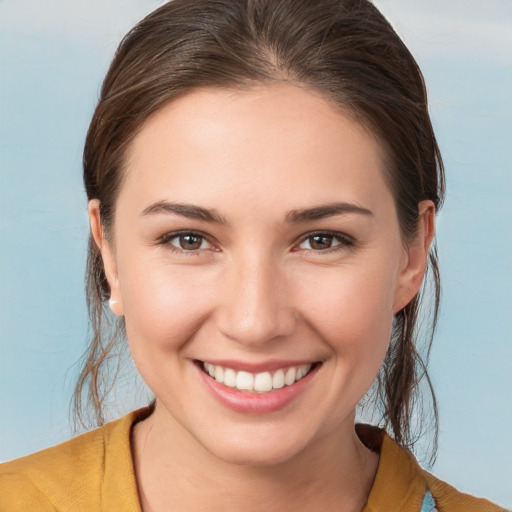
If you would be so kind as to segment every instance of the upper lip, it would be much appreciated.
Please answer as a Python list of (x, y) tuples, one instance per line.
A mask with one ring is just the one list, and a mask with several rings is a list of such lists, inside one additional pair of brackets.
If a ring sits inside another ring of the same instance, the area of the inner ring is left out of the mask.
[(201, 362), (232, 369), (238, 371), (245, 371), (251, 373), (257, 373), (299, 366), (310, 364), (312, 365), (319, 362), (318, 360), (307, 359), (295, 360), (269, 360), (262, 362), (251, 362), (227, 359), (205, 359), (199, 361)]

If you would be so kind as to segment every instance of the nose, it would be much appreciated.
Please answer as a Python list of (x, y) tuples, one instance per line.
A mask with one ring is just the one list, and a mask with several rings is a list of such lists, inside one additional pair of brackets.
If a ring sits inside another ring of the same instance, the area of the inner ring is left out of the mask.
[(296, 328), (297, 316), (292, 304), (292, 299), (286, 274), (283, 269), (269, 258), (265, 258), (252, 255), (245, 258), (240, 258), (236, 264), (230, 265), (224, 274), (221, 285), (222, 291), (221, 307), (217, 310), (217, 325), (222, 334), (239, 343), (253, 347), (263, 346), (274, 340), (281, 339), (292, 334)]

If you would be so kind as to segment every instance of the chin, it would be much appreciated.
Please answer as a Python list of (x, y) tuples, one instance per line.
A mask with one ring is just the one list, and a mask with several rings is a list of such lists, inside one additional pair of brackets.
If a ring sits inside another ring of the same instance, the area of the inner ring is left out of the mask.
[(315, 435), (303, 430), (292, 432), (285, 425), (279, 426), (274, 424), (248, 426), (240, 425), (235, 429), (226, 429), (220, 432), (208, 432), (207, 437), (201, 436), (195, 438), (213, 457), (228, 463), (245, 466), (262, 467), (274, 466), (285, 463), (302, 455), (315, 443)]
[(213, 447), (204, 446), (210, 453), (218, 459), (231, 464), (252, 467), (270, 467), (286, 463), (299, 455), (304, 449), (303, 445), (284, 443), (279, 443), (257, 442), (245, 440), (238, 442), (228, 442), (224, 445), (217, 445)]

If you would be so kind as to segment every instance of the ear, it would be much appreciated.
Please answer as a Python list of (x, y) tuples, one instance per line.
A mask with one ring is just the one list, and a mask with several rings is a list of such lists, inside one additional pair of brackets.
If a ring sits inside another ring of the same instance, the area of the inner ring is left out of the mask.
[(399, 281), (395, 295), (394, 308), (394, 315), (405, 307), (415, 296), (418, 292), (421, 286), (427, 266), (430, 249), (435, 235), (435, 207), (432, 201), (426, 200), (419, 203), (418, 207), (419, 215), (416, 237), (407, 245), (405, 262), (400, 272)]
[(119, 286), (115, 256), (110, 244), (105, 237), (104, 231), (100, 216), (100, 203), (98, 199), (89, 200), (88, 207), (91, 234), (101, 254), (103, 262), (106, 277), (111, 291), (110, 298), (110, 306), (112, 311), (119, 316), (123, 316), (124, 312), (121, 293)]

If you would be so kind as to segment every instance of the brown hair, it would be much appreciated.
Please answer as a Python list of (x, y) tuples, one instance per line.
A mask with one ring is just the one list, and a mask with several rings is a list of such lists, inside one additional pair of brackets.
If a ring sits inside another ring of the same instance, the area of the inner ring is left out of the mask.
[[(130, 31), (121, 43), (104, 81), (100, 98), (87, 135), (84, 153), (84, 181), (88, 199), (99, 199), (101, 219), (106, 235), (110, 236), (117, 194), (123, 179), (123, 160), (132, 141), (148, 117), (168, 102), (198, 87), (244, 88), (279, 81), (315, 90), (363, 123), (379, 138), (386, 153), (387, 179), (395, 198), (403, 239), (410, 240), (416, 233), (419, 201), (429, 199), (440, 209), (444, 192), (444, 176), (442, 162), (429, 117), (423, 77), (412, 55), (379, 11), (367, 0), (173, 0), (149, 15)], [(437, 407), (426, 369), (416, 345), (418, 316), (423, 289), (395, 318), (391, 342), (375, 387), (382, 423), (402, 446), (411, 447), (419, 434), (413, 432), (413, 414), (419, 403), (418, 383), (424, 377), (430, 392), (437, 440)], [(75, 391), (75, 409), (81, 419), (83, 392), (94, 408), (98, 425), (103, 422), (102, 404), (110, 387), (103, 375), (118, 339), (123, 337), (123, 323), (113, 320), (104, 303), (110, 294), (101, 257), (95, 243), (90, 240), (87, 273), (87, 297), (93, 337), (85, 356), (85, 363)], [(434, 291), (428, 295), (432, 302), (430, 334), (427, 338), (427, 358), (437, 317), (440, 285), (435, 246), (431, 251), (429, 265)]]

